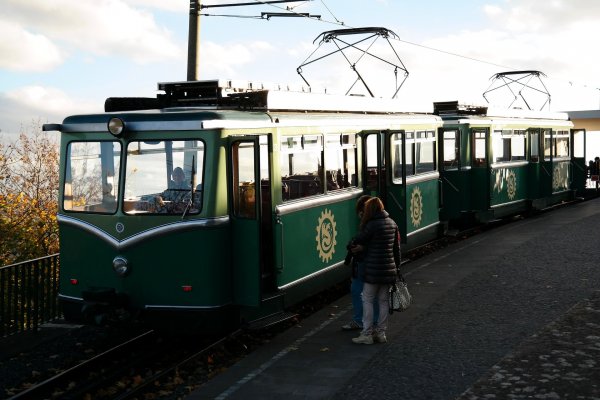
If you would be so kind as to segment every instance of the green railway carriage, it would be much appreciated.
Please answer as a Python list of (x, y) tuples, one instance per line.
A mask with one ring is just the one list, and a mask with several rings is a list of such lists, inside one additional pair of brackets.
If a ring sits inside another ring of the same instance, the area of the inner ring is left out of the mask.
[(564, 113), (533, 112), (518, 110), (494, 110), (483, 107), (462, 105), (457, 102), (444, 102), (434, 104), (435, 112), (444, 119), (444, 125), (440, 132), (440, 170), (443, 189), (441, 218), (459, 226), (477, 221), (483, 222), (534, 209), (541, 209), (559, 202), (572, 199), (579, 191), (583, 191), (585, 164), (585, 132), (572, 130), (573, 125)]
[[(381, 196), (401, 229), (406, 249), (439, 232), (439, 192), (437, 164), (437, 131), (442, 123), (438, 115), (399, 113), (394, 101), (262, 90), (250, 84), (240, 88), (225, 80), (159, 84), (162, 93), (155, 99), (107, 99), (105, 113), (67, 117), (62, 124), (46, 124), (43, 129), (61, 131), (61, 174), (58, 215), (61, 244), (60, 298), (67, 319), (122, 319), (135, 316), (170, 327), (172, 322), (183, 322), (187, 328), (205, 332), (220, 331), (281, 314), (287, 307), (349, 276), (349, 268), (343, 264), (347, 244), (359, 225), (353, 208), (357, 197), (366, 192)], [(183, 181), (175, 180), (178, 169), (182, 170)]]

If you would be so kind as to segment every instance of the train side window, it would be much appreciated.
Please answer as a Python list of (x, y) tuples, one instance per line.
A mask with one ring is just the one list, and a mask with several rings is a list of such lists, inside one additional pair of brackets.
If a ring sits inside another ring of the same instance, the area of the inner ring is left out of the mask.
[(119, 185), (119, 176), (121, 153), (121, 144), (117, 142), (104, 141), (100, 142), (72, 142), (67, 146), (66, 173), (64, 183), (62, 204), (65, 211), (93, 213), (115, 213), (117, 208), (117, 192)]
[(401, 183), (402, 177), (402, 164), (403, 160), (402, 153), (402, 136), (398, 133), (393, 133), (390, 138), (391, 160), (393, 179), (394, 183)]
[(511, 161), (521, 161), (526, 159), (526, 153), (525, 130), (515, 130), (511, 138)]
[(255, 151), (253, 142), (237, 142), (232, 146), (233, 174), (233, 212), (237, 217), (248, 218), (256, 218), (256, 187), (255, 164), (254, 157)]
[(419, 174), (431, 172), (437, 169), (436, 161), (435, 140), (435, 132), (431, 131), (418, 131), (415, 143), (415, 173)]
[(356, 154), (356, 142), (355, 135), (345, 135), (335, 134), (335, 135), (325, 135), (325, 174), (327, 185), (327, 190), (332, 191), (349, 187), (357, 187)]
[(585, 131), (583, 130), (576, 130), (575, 132), (574, 130), (573, 141), (573, 157), (580, 158), (584, 158), (585, 156)]
[(411, 176), (415, 174), (415, 156), (414, 158), (415, 150), (415, 132), (408, 132), (408, 130), (405, 134), (406, 136), (405, 153), (406, 177)]
[(539, 162), (539, 134), (538, 130), (531, 130), (530, 133), (530, 162), (535, 162), (535, 163)]
[(554, 138), (555, 154), (557, 158), (566, 158), (570, 156), (570, 136), (569, 131), (557, 131)]
[(443, 132), (443, 157), (444, 169), (457, 169), (458, 167), (459, 154), (458, 141), (458, 130), (447, 130)]
[(282, 180), (282, 197), (284, 201), (298, 199), (323, 193), (324, 189), (323, 180), (323, 146), (322, 137), (318, 135), (305, 135), (301, 141), (301, 146), (298, 145), (297, 137), (291, 138), (284, 138), (281, 146), (280, 168)]
[(553, 149), (551, 131), (550, 129), (545, 129), (543, 132), (544, 154), (544, 160), (549, 162), (552, 158), (554, 154), (553, 153)]
[(475, 131), (475, 129), (472, 133), (473, 143), (473, 162), (474, 166), (486, 166), (486, 132), (482, 131)]
[[(378, 134), (368, 134), (365, 141), (366, 153), (364, 154), (366, 166), (366, 189), (369, 191), (377, 191), (379, 183), (378, 152), (377, 142), (378, 140)], [(401, 149), (400, 135), (396, 134), (392, 136), (392, 138), (397, 138), (400, 151)], [(400, 168), (399, 175), (401, 178), (401, 158), (399, 162)], [(392, 165), (396, 165), (395, 161)]]
[(512, 130), (497, 130), (493, 132), (493, 156), (495, 162), (506, 162), (511, 160), (511, 148)]

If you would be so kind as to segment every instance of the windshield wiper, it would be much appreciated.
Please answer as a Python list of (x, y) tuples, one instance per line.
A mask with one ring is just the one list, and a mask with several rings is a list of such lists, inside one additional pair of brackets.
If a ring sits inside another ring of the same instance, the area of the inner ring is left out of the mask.
[(192, 156), (192, 166), (190, 184), (191, 188), (190, 191), (190, 198), (187, 205), (183, 212), (181, 219), (183, 220), (188, 211), (192, 206), (194, 201), (195, 187), (196, 179), (195, 158), (195, 156)]

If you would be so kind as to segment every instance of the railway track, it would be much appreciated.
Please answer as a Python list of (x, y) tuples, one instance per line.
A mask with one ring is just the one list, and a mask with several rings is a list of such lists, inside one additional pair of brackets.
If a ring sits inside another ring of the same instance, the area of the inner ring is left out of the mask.
[[(226, 368), (252, 350), (268, 341), (269, 335), (274, 335), (283, 328), (270, 328), (258, 332), (239, 330), (219, 338), (201, 339), (194, 337), (163, 337), (152, 329), (72, 367), (11, 397), (10, 400), (33, 399), (117, 399), (121, 400), (139, 398), (152, 393), (161, 394), (184, 390), (190, 391), (196, 386), (208, 380), (222, 369)], [(190, 380), (190, 385), (182, 385)]]
[[(239, 330), (221, 338), (215, 338), (210, 341), (183, 341), (163, 338), (154, 331), (150, 330), (31, 387), (10, 399), (39, 399), (50, 398), (73, 399), (86, 398), (101, 399), (106, 398), (122, 400), (145, 397), (144, 395), (152, 392), (184, 390), (189, 393), (195, 387), (207, 381), (222, 369), (226, 368), (251, 351), (264, 343), (269, 334), (262, 336), (243, 330)], [(495, 221), (491, 224), (474, 227), (466, 230), (458, 231), (412, 250), (403, 257), (403, 265), (486, 230), (528, 216), (516, 216), (509, 219)], [(333, 301), (347, 292), (347, 288), (343, 286), (332, 290), (331, 295), (322, 295), (319, 301), (324, 304)], [(307, 301), (302, 310), (296, 309), (301, 319), (321, 308)], [(285, 328), (279, 327), (272, 333), (275, 334)], [(558, 208), (555, 206), (541, 212)]]
[(92, 373), (92, 371), (102, 371), (106, 366), (124, 359), (131, 355), (133, 351), (144, 347), (155, 334), (155, 332), (151, 330), (143, 333), (102, 353), (80, 363), (44, 381), (34, 385), (22, 392), (21, 392), (10, 399), (37, 399), (54, 398), (58, 396), (62, 398), (76, 398), (78, 394), (85, 394), (88, 388), (93, 387), (92, 381), (99, 376)]

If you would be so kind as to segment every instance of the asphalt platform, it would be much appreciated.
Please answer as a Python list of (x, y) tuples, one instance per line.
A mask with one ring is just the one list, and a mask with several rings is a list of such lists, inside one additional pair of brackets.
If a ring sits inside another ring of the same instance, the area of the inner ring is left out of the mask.
[(359, 333), (342, 331), (339, 327), (350, 320), (350, 297), (346, 296), (279, 336), (191, 394), (185, 399), (267, 399), (271, 400), (322, 399), (346, 400), (355, 399), (462, 399), (600, 399), (600, 199), (595, 199), (547, 212), (489, 230), (405, 265), (404, 273), (415, 301), (408, 311), (390, 315), (387, 344), (357, 345), (350, 340)]

